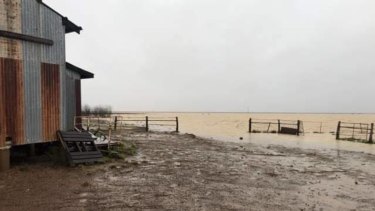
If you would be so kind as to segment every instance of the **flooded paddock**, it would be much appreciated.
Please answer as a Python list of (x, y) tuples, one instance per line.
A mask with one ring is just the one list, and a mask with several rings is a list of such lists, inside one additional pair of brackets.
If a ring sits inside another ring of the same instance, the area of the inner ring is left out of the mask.
[[(287, 147), (296, 147), (304, 149), (330, 149), (352, 151), (375, 154), (375, 145), (345, 141), (336, 141), (335, 134), (337, 127), (338, 121), (352, 122), (371, 123), (375, 122), (375, 114), (303, 114), (271, 113), (143, 113), (137, 115), (141, 116), (162, 117), (179, 117), (181, 133), (191, 133), (202, 137), (215, 139), (223, 141), (238, 142), (246, 142), (264, 145), (279, 145)], [(275, 120), (279, 119), (286, 120), (301, 120), (303, 124), (304, 135), (295, 136), (276, 134), (252, 134), (248, 133), (248, 126), (249, 118), (265, 120)], [(156, 130), (161, 129), (154, 125), (150, 130)], [(170, 127), (172, 132), (174, 127)], [(241, 136), (244, 140), (239, 140)]]

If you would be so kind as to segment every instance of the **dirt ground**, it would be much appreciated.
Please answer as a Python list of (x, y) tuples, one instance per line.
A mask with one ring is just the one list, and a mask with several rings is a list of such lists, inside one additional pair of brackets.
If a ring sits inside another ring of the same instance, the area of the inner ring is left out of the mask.
[(180, 135), (161, 133), (134, 133), (123, 136), (127, 140), (132, 140), (138, 147), (138, 155), (117, 162), (71, 168), (62, 166), (56, 166), (50, 163), (21, 164), (4, 173), (0, 173), (0, 210), (198, 210), (375, 210), (375, 155), (346, 151), (325, 150), (321, 151), (290, 148), (273, 145), (265, 147), (247, 143), (232, 143), (197, 138), (190, 134)]

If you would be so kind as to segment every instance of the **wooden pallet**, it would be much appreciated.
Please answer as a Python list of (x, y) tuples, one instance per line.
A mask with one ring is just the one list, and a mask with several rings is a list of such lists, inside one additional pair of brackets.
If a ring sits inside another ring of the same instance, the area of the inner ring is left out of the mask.
[(91, 163), (100, 161), (103, 157), (102, 153), (100, 152), (95, 144), (95, 139), (89, 133), (85, 132), (79, 132), (73, 131), (69, 132), (57, 131), (57, 135), (65, 150), (66, 151), (69, 162), (71, 165), (83, 163)]

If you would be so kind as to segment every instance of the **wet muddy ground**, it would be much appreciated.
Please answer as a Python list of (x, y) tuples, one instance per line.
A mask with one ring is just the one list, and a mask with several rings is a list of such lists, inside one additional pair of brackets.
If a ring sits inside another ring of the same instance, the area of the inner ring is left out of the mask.
[(8, 172), (0, 173), (0, 210), (375, 210), (375, 155), (357, 152), (330, 150), (309, 150), (271, 145), (266, 147), (248, 143), (235, 143), (197, 138), (192, 135), (180, 135), (157, 133), (135, 133), (124, 135), (124, 139), (133, 141), (138, 147), (138, 155), (122, 160), (104, 164), (71, 168), (46, 163), (18, 165)]

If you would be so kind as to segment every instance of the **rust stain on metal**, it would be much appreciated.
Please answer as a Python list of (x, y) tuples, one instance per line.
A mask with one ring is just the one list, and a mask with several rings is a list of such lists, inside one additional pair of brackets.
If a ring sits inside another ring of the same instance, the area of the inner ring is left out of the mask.
[(15, 32), (21, 32), (21, 0), (1, 0), (0, 3), (0, 18), (1, 16), (0, 24), (0, 28)]
[(42, 123), (43, 139), (46, 141), (52, 141), (57, 140), (56, 133), (60, 128), (60, 78), (59, 65), (53, 64), (42, 63), (41, 72), (42, 111)]
[(5, 76), (5, 73), (2, 60), (0, 60), (0, 147), (4, 147), (5, 146), (6, 134), (6, 114), (5, 107), (6, 109), (5, 102), (5, 89), (2, 87), (5, 87), (3, 80)]
[[(21, 5), (21, 0), (0, 0), (0, 29), (11, 32), (21, 33)], [(22, 59), (22, 45), (20, 41), (4, 38), (0, 38), (0, 57), (16, 59)]]
[(3, 58), (0, 58), (0, 124), (0, 145), (3, 145), (6, 137), (11, 137), (14, 145), (18, 145), (25, 144), (24, 127), (24, 86), (23, 79), (22, 62), (19, 60)]

